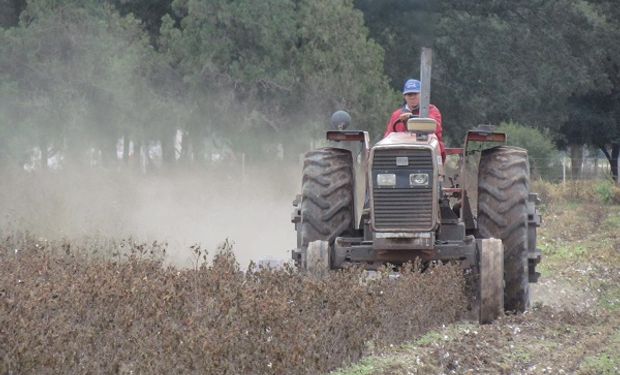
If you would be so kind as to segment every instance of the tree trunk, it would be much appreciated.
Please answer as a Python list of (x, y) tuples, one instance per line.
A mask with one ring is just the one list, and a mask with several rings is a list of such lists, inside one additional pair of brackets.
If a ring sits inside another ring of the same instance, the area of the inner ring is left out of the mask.
[(594, 173), (594, 178), (598, 178), (599, 176), (599, 170), (598, 157), (599, 156), (595, 155), (594, 160), (594, 170), (593, 175)]
[(141, 140), (137, 146), (134, 152), (136, 153), (138, 159), (138, 163), (139, 169), (143, 174), (149, 173), (151, 161), (149, 154), (148, 141)]
[(181, 142), (180, 147), (181, 147), (180, 154), (180, 160), (182, 160), (184, 164), (188, 165), (192, 164), (193, 155), (193, 143), (191, 137), (190, 130), (185, 130), (182, 134)]
[(583, 145), (571, 144), (569, 146), (571, 158), (571, 180), (581, 179), (581, 172), (583, 160)]
[(618, 159), (620, 152), (620, 144), (612, 144), (612, 150), (610, 164), (611, 174), (613, 178), (616, 183), (619, 183), (618, 176)]
[(166, 164), (169, 165), (174, 163), (176, 159), (175, 151), (175, 145), (177, 129), (175, 128), (171, 130), (167, 129), (162, 132), (161, 144), (162, 154), (162, 164)]
[(111, 167), (113, 168), (117, 166), (118, 159), (117, 150), (117, 143), (118, 139), (114, 137), (104, 137), (101, 142), (101, 162), (102, 166), (107, 167)]
[(193, 150), (195, 163), (196, 163), (200, 166), (208, 166), (210, 163), (210, 155), (207, 145), (203, 136), (198, 136), (193, 144)]
[(41, 169), (43, 170), (47, 170), (48, 168), (48, 161), (49, 157), (48, 146), (47, 138), (43, 135), (41, 135), (39, 139), (39, 146), (41, 153)]
[(130, 142), (128, 133), (126, 131), (123, 136), (123, 161), (125, 165), (128, 165), (129, 163), (129, 150), (130, 152), (129, 146)]
[(611, 154), (606, 146), (599, 146), (599, 147), (606, 157), (609, 162), (610, 166), (610, 173), (612, 177), (616, 183), (620, 183), (618, 172), (618, 158), (620, 155), (620, 143), (613, 143), (609, 146), (611, 146)]

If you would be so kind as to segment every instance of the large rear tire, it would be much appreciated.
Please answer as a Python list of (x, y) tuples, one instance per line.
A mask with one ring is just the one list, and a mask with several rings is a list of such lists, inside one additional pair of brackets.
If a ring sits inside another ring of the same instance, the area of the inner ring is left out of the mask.
[(528, 224), (527, 207), (529, 191), (529, 167), (527, 151), (521, 148), (506, 146), (500, 146), (482, 151), (478, 179), (478, 233), (481, 238), (497, 238), (502, 240), (504, 249), (504, 306), (506, 311), (522, 312), (529, 307), (529, 299), (527, 238)]
[(308, 266), (305, 260), (308, 246), (313, 241), (325, 241), (332, 249), (336, 237), (353, 232), (354, 228), (353, 191), (353, 161), (350, 151), (336, 148), (323, 148), (309, 152), (305, 156), (302, 182), (301, 215), (300, 229), (301, 233), (302, 267), (306, 270)]

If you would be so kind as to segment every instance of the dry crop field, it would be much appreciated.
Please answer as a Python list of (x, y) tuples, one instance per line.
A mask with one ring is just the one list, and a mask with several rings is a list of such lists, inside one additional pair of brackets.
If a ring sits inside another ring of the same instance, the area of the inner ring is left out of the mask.
[(0, 244), (0, 374), (77, 373), (319, 374), (336, 370), (341, 375), (436, 373), (473, 374), (532, 374), (547, 373), (618, 374), (620, 343), (620, 209), (617, 188), (593, 184), (563, 186), (540, 184), (536, 187), (543, 199), (544, 223), (538, 238), (544, 255), (541, 282), (534, 288), (532, 309), (525, 314), (505, 317), (490, 325), (481, 326), (462, 321), (466, 303), (462, 273), (456, 266), (439, 266), (421, 273), (412, 266), (395, 279), (386, 273), (370, 281), (361, 271), (334, 272), (322, 280), (306, 276), (291, 269), (240, 268), (228, 242), (209, 258), (201, 247), (192, 246), (193, 266), (178, 268), (164, 262), (166, 246), (162, 244), (100, 238), (53, 241), (20, 231), (4, 232)]
[[(460, 269), (453, 266), (442, 266), (423, 273), (410, 269), (397, 279), (387, 276), (370, 281), (359, 271), (335, 272), (322, 280), (304, 276), (289, 268), (275, 270), (251, 267), (246, 271), (241, 270), (226, 243), (208, 264), (203, 249), (193, 247), (197, 262), (192, 269), (164, 268), (160, 259), (162, 248), (157, 244), (137, 244), (130, 241), (99, 243), (48, 242), (25, 234), (2, 238), (0, 249), (0, 373), (10, 374), (39, 373), (186, 373), (221, 374), (318, 374), (359, 359), (364, 355), (390, 344), (401, 342), (447, 322), (457, 321), (464, 306), (463, 281)], [(103, 258), (93, 255), (103, 252), (102, 246), (110, 247), (116, 256)]]

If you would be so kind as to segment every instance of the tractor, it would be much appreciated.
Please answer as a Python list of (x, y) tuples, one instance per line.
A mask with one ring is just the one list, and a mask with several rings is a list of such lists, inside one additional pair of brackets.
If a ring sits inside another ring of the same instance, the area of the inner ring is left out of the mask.
[(407, 131), (392, 133), (371, 147), (368, 132), (348, 129), (350, 117), (346, 112), (338, 111), (332, 117), (332, 128), (325, 133), (329, 145), (306, 153), (303, 163), (301, 194), (294, 199), (292, 219), (297, 233), (297, 246), (292, 252), (292, 258), (300, 269), (315, 273), (355, 266), (374, 271), (385, 265), (395, 267), (420, 259), (425, 265), (434, 262), (459, 262), (468, 273), (475, 275), (474, 299), (476, 317), (482, 323), (491, 322), (505, 311), (522, 312), (529, 307), (529, 282), (536, 282), (539, 275), (535, 270), (542, 257), (536, 248), (536, 231), (542, 220), (537, 207), (537, 194), (530, 192), (528, 155), (525, 149), (506, 145), (507, 136), (491, 126), (480, 126), (467, 132), (463, 148), (446, 148), (448, 162), (442, 161), (434, 119), (427, 118), (430, 93), (430, 49), (422, 49), (420, 117), (407, 120)]

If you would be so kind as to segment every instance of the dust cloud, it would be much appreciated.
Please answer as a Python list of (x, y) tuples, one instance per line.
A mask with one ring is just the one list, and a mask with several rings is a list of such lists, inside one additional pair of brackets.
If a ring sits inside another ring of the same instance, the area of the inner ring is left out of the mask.
[(69, 240), (92, 237), (119, 239), (131, 238), (140, 241), (167, 241), (167, 261), (178, 266), (190, 266), (194, 257), (189, 247), (197, 243), (211, 254), (227, 239), (233, 243), (233, 249), (241, 266), (246, 267), (250, 260), (257, 261), (263, 259), (290, 260), (290, 251), (296, 244), (294, 228), (290, 221), (293, 200), (300, 187), (301, 170), (297, 163), (275, 162), (247, 167), (244, 171), (235, 165), (201, 169), (175, 170), (144, 175), (123, 171), (86, 168), (75, 170), (20, 172), (0, 176), (0, 233), (26, 230), (35, 235), (52, 240), (63, 239)]

